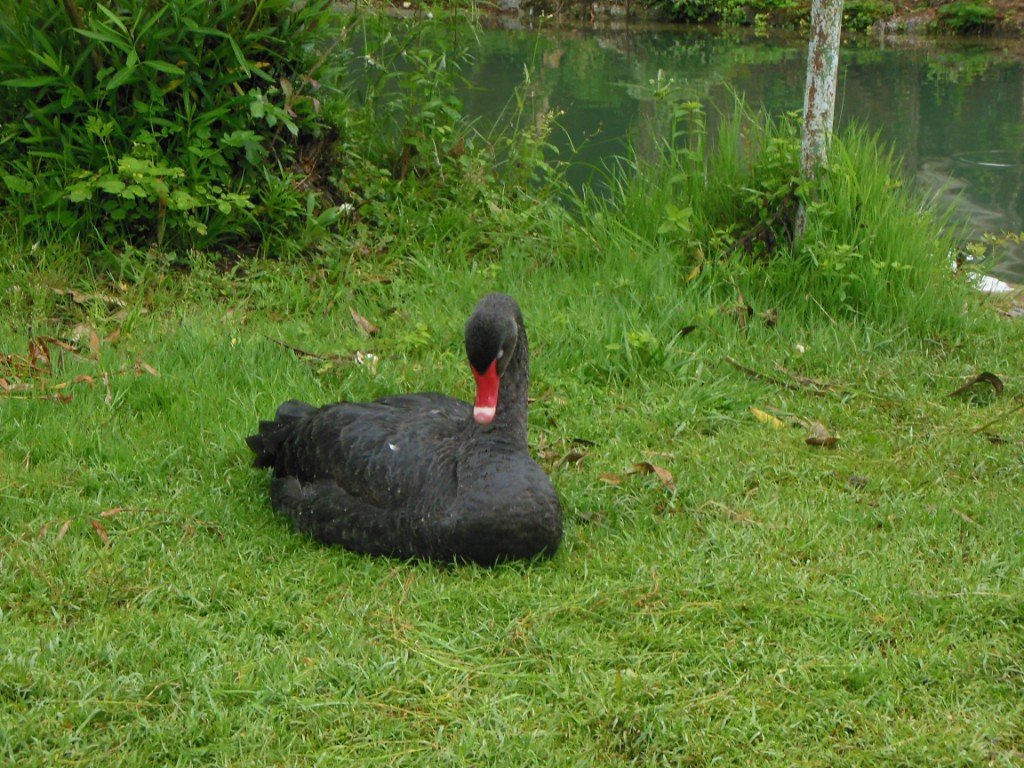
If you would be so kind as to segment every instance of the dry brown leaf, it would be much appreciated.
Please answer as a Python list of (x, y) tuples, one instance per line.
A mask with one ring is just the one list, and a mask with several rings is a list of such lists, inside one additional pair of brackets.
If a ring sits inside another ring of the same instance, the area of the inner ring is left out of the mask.
[(598, 476), (600, 480), (609, 484), (618, 486), (622, 483), (623, 479), (621, 475), (613, 473), (602, 473)]
[(664, 468), (647, 461), (634, 463), (630, 474), (655, 474), (667, 488), (674, 489), (674, 479), (672, 473), (668, 470)]
[(29, 363), (34, 366), (45, 369), (48, 369), (50, 365), (50, 354), (45, 339), (41, 338), (30, 339), (28, 343)]
[(82, 305), (95, 301), (99, 301), (109, 305), (120, 306), (124, 306), (125, 302), (119, 298), (103, 294), (82, 292), (72, 289), (63, 289), (51, 287), (51, 290), (59, 295), (69, 296), (76, 303)]
[(160, 375), (158, 371), (148, 364), (142, 361), (137, 361), (135, 365), (135, 371), (137, 375), (141, 374), (143, 372), (155, 377), (159, 377)]
[(104, 511), (100, 513), (100, 517), (105, 518), (112, 517), (124, 511), (124, 509), (120, 507), (115, 507)]
[(350, 308), (350, 312), (353, 319), (358, 328), (364, 333), (369, 336), (375, 336), (380, 332), (380, 328), (359, 314), (352, 308)]
[(556, 466), (569, 465), (576, 465), (586, 457), (587, 453), (586, 451), (571, 450), (563, 456), (556, 462)]
[(105, 546), (109, 546), (110, 542), (110, 537), (106, 530), (100, 521), (96, 519), (90, 521), (92, 526), (102, 541)]
[(777, 429), (783, 429), (786, 425), (782, 420), (775, 416), (762, 410), (758, 409), (754, 407), (750, 407), (750, 411), (759, 422), (769, 425)]
[(99, 358), (100, 346), (101, 342), (98, 334), (94, 327), (87, 323), (80, 323), (75, 325), (71, 332), (71, 338), (80, 344), (88, 346), (90, 357), (95, 360)]
[(68, 532), (70, 528), (72, 523), (72, 519), (67, 519), (61, 526), (58, 532), (56, 537), (56, 541), (62, 540)]
[(963, 394), (977, 384), (982, 383), (989, 383), (993, 388), (997, 396), (1002, 394), (1004, 387), (1002, 380), (994, 374), (986, 371), (975, 376), (953, 391), (949, 393), (950, 397)]
[(829, 433), (827, 429), (819, 422), (815, 421), (810, 423), (811, 435), (806, 438), (805, 442), (810, 445), (815, 446), (833, 448), (838, 444), (839, 438)]

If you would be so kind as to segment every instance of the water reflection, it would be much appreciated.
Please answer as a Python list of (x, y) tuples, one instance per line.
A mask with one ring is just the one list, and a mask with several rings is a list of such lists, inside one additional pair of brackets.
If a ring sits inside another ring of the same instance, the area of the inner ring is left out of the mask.
[[(669, 77), (707, 105), (709, 113), (731, 106), (733, 89), (753, 105), (777, 112), (801, 109), (807, 43), (799, 34), (759, 37), (741, 30), (718, 34), (709, 30), (663, 27), (624, 27), (613, 30), (551, 30), (505, 29), (484, 31), (468, 76), (473, 85), (464, 96), (468, 113), (499, 120), (529, 70), (529, 107), (536, 116), (555, 109), (562, 131), (551, 138), (573, 161), (569, 180), (586, 184), (609, 158), (623, 154), (630, 143), (643, 153), (654, 117), (651, 83)], [(1020, 232), (1024, 225), (1024, 47), (1018, 42), (982, 41), (966, 44), (942, 39), (898, 49), (878, 40), (845, 41), (841, 55), (836, 124), (862, 123), (877, 131), (902, 156), (906, 176), (951, 205), (972, 238), (987, 232)], [(1005, 279), (1024, 284), (1024, 248), (1011, 246), (990, 271)]]

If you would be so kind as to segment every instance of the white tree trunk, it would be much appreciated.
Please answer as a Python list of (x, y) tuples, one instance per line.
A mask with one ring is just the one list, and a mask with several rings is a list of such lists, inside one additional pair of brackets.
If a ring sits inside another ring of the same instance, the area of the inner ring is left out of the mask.
[[(803, 135), (801, 149), (801, 173), (806, 178), (813, 178), (818, 167), (826, 162), (828, 142), (832, 132), (839, 56), (843, 0), (813, 0), (811, 12), (811, 28), (808, 52), (808, 62), (803, 115)], [(806, 212), (802, 203), (797, 213), (796, 237), (802, 237), (806, 223)]]

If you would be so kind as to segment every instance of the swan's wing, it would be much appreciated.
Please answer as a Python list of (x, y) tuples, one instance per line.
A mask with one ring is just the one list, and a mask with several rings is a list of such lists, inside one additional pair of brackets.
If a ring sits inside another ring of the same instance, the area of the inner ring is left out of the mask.
[(276, 477), (294, 477), (302, 482), (331, 480), (346, 494), (383, 510), (442, 505), (453, 497), (456, 489), (454, 455), (461, 442), (460, 435), (471, 421), (471, 405), (437, 393), (421, 393), (386, 398), (370, 403), (342, 403), (325, 407), (293, 423), (277, 450), (274, 466)]

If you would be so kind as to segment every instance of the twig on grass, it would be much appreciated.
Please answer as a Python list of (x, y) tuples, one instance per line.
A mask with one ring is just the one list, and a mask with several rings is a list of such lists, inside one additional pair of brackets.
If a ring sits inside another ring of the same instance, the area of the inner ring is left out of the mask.
[(353, 356), (349, 355), (324, 355), (303, 349), (276, 338), (272, 337), (266, 336), (268, 340), (293, 352), (296, 356), (329, 362), (341, 365), (351, 364), (353, 361)]
[(837, 393), (841, 391), (831, 385), (816, 380), (811, 378), (792, 373), (784, 368), (780, 368), (781, 372), (788, 376), (788, 380), (747, 367), (730, 356), (725, 356), (725, 361), (735, 368), (746, 374), (750, 378), (772, 384), (781, 388), (796, 391), (808, 391), (813, 394), (821, 395), (831, 393)]
[(1014, 413), (1024, 408), (1024, 397), (1018, 395), (1015, 399), (1019, 401), (1014, 407), (1002, 413), (993, 419), (974, 429), (969, 434), (974, 435), (979, 433), (998, 423)]

